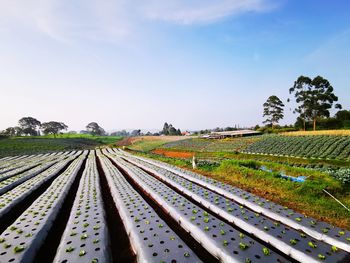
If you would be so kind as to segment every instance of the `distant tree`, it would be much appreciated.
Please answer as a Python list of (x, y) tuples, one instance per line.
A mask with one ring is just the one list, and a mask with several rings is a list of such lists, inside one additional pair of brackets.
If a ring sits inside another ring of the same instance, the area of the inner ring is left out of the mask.
[(101, 127), (95, 122), (93, 122), (89, 123), (86, 127), (87, 132), (95, 136), (96, 135), (104, 135), (105, 133), (104, 129)]
[(141, 130), (139, 129), (137, 130), (133, 130), (130, 135), (133, 136), (140, 136), (141, 134)]
[(263, 122), (269, 124), (270, 124), (272, 129), (274, 128), (274, 125), (278, 123), (284, 116), (284, 108), (283, 110), (284, 105), (282, 101), (276, 96), (272, 94), (263, 105), (264, 108), (263, 113), (263, 117), (269, 117)]
[(119, 131), (113, 132), (112, 131), (111, 136), (121, 136), (126, 137), (130, 135), (129, 132), (125, 131), (127, 130), (121, 130), (123, 131)]
[(88, 134), (90, 133), (86, 130), (82, 130), (78, 133), (83, 134)]
[(77, 131), (72, 130), (70, 131), (66, 132), (69, 134), (77, 134)]
[(8, 127), (8, 128), (2, 131), (1, 134), (3, 135), (12, 136), (16, 136), (16, 131), (15, 127)]
[(169, 126), (167, 122), (165, 122), (163, 126), (162, 132), (161, 133), (165, 135), (169, 135)]
[[(290, 94), (294, 94), (296, 100), (297, 106), (294, 111), (300, 114), (299, 118), (303, 119), (304, 125), (304, 131), (305, 129), (305, 124), (306, 120), (311, 120), (313, 123), (313, 129), (316, 130), (316, 126), (317, 118), (326, 117), (327, 119), (330, 115), (329, 111), (333, 106), (334, 102), (338, 101), (338, 97), (334, 93), (334, 89), (328, 80), (320, 76), (318, 76), (313, 79), (304, 76), (300, 76), (295, 82), (293, 87), (289, 89)], [(334, 108), (341, 109), (341, 105), (336, 103)]]
[(335, 119), (339, 122), (342, 128), (350, 128), (350, 110), (340, 110), (334, 115)]
[(169, 136), (177, 135), (181, 135), (181, 131), (180, 129), (176, 129), (172, 124), (168, 124), (166, 121), (163, 126), (163, 128), (161, 132), (161, 134), (166, 135), (171, 135)]
[(345, 121), (350, 120), (350, 110), (340, 110), (335, 114), (335, 118), (340, 121), (342, 122)]
[(68, 126), (62, 122), (50, 121), (51, 122), (46, 122), (41, 124), (41, 128), (44, 134), (53, 134), (55, 138), (56, 136), (56, 135), (60, 133), (61, 131), (69, 129), (68, 128)]
[(24, 117), (19, 120), (19, 126), (22, 130), (24, 134), (34, 136), (40, 135), (38, 128), (40, 127), (41, 123), (41, 122), (36, 119), (32, 117)]

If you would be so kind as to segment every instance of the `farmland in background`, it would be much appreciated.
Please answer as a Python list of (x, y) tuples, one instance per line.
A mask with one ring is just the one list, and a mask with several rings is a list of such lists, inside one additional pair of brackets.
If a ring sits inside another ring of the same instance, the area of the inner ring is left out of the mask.
[(260, 136), (255, 137), (240, 138), (226, 139), (208, 139), (194, 138), (178, 141), (170, 142), (163, 145), (162, 148), (166, 149), (187, 151), (200, 152), (238, 152), (245, 149), (250, 145), (260, 140)]
[(64, 151), (78, 149), (92, 149), (97, 146), (108, 145), (113, 145), (123, 138), (116, 136), (94, 136), (87, 134), (64, 134), (62, 135), (58, 135), (56, 139), (51, 135), (36, 137), (29, 136), (27, 137), (12, 137), (8, 138), (0, 139), (0, 157), (5, 156), (14, 155), (31, 154), (51, 152), (58, 151)]

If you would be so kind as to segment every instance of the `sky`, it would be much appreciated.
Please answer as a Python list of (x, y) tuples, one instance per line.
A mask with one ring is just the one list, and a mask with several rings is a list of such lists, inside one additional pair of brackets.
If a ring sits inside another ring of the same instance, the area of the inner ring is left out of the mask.
[(90, 121), (96, 121), (107, 131), (139, 128), (147, 130), (161, 129), (165, 121), (183, 130), (187, 130), (232, 126), (253, 126), (262, 122), (262, 105), (270, 95), (277, 95), (286, 103), (285, 118), (280, 124), (294, 123), (296, 116), (292, 112), (293, 105), (286, 102), (289, 95), (288, 90), (300, 74), (312, 77), (319, 75), (329, 79), (344, 109), (350, 109), (350, 0), (131, 0), (0, 0), (0, 129), (15, 126), (21, 117), (32, 116), (43, 122), (55, 120), (65, 122), (71, 130), (82, 130)]

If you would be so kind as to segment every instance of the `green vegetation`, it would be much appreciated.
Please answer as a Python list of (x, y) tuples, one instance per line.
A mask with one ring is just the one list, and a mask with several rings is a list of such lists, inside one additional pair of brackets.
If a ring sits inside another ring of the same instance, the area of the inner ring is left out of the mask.
[(128, 147), (130, 149), (137, 151), (147, 152), (155, 149), (160, 147), (168, 142), (167, 140), (163, 140), (159, 139), (161, 140), (141, 140), (136, 142)]
[(176, 150), (188, 151), (199, 152), (237, 152), (243, 150), (251, 144), (259, 140), (261, 137), (247, 137), (245, 138), (223, 139), (217, 140), (219, 139), (212, 140), (206, 139), (194, 138), (178, 141), (171, 142), (164, 145), (162, 148)]
[(284, 115), (284, 109), (283, 109), (285, 105), (283, 103), (277, 96), (273, 95), (271, 95), (263, 105), (264, 108), (263, 113), (263, 117), (269, 117), (263, 122), (268, 124), (273, 130), (275, 124), (279, 122), (279, 120), (283, 119)]
[(114, 143), (121, 139), (121, 137), (107, 136), (94, 136), (86, 134), (62, 134), (55, 138), (54, 139), (54, 135), (41, 136), (15, 137), (6, 138), (0, 140), (0, 157), (15, 155), (28, 154), (34, 154), (51, 152), (58, 151), (78, 150), (83, 149), (91, 149), (103, 145), (109, 145)]
[[(289, 93), (294, 95), (297, 105), (294, 111), (295, 113), (299, 113), (299, 118), (303, 120), (304, 131), (306, 127), (305, 122), (308, 120), (312, 120), (313, 124), (313, 130), (316, 130), (316, 124), (317, 120), (324, 117), (329, 119), (330, 115), (330, 110), (334, 103), (338, 101), (338, 97), (334, 93), (334, 89), (328, 80), (320, 76), (315, 77), (314, 79), (304, 76), (300, 76), (295, 82), (293, 86), (289, 89)], [(340, 109), (343, 107), (339, 104), (335, 104), (335, 108)]]
[(245, 150), (245, 152), (280, 155), (297, 156), (310, 158), (333, 159), (341, 159), (345, 160), (350, 158), (350, 136), (324, 136), (326, 135), (318, 136), (284, 136), (273, 135), (269, 136), (265, 136), (260, 140), (248, 146)]

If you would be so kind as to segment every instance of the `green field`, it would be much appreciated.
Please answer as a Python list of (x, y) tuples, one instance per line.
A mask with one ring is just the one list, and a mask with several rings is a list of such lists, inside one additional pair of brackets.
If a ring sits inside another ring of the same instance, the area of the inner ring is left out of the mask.
[(17, 137), (5, 138), (0, 140), (0, 157), (15, 155), (44, 153), (58, 151), (78, 150), (83, 149), (90, 149), (94, 148), (98, 146), (107, 145), (112, 145), (117, 141), (121, 140), (121, 137), (113, 136), (97, 136), (77, 134), (64, 134), (58, 136), (55, 138), (51, 135), (46, 136), (30, 137)]
[(263, 136), (262, 139), (248, 146), (244, 151), (254, 153), (268, 154), (292, 156), (304, 157), (308, 158), (331, 159), (348, 160), (350, 157), (350, 136), (321, 135), (307, 136), (290, 136), (272, 135), (270, 136)]
[(162, 148), (167, 149), (198, 152), (237, 152), (247, 148), (250, 144), (254, 143), (260, 139), (260, 136), (258, 137), (237, 138), (231, 139), (208, 139), (194, 138), (178, 141), (168, 143), (162, 146)]

